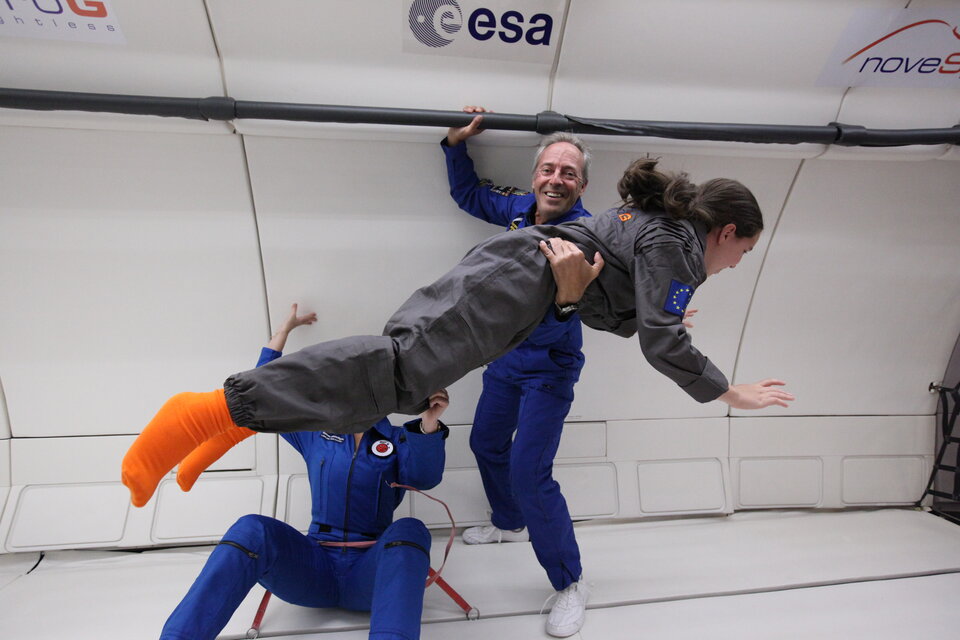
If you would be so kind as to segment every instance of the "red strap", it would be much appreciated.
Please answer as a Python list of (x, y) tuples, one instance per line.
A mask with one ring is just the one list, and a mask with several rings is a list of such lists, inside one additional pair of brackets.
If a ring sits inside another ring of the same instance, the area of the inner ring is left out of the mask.
[(464, 611), (468, 619), (475, 618), (479, 618), (479, 610), (473, 607), (438, 574), (431, 567), (429, 570), (429, 576), (434, 579), (435, 583)]
[(432, 569), (426, 582), (425, 588), (429, 587), (434, 582), (439, 579), (453, 544), (456, 533), (456, 527), (454, 519), (450, 510), (446, 503), (423, 492), (413, 487), (396, 483), (390, 483), (390, 488), (400, 488), (418, 493), (442, 505), (446, 511), (451, 523), (451, 529), (450, 536), (446, 545), (442, 562), (440, 568), (434, 573)]
[(342, 547), (364, 548), (372, 546), (376, 544), (376, 539), (371, 541), (359, 541), (351, 542), (329, 541), (320, 541), (317, 543), (321, 546)]
[(247, 638), (254, 639), (258, 637), (263, 618), (271, 596), (271, 592), (267, 590), (262, 599), (252, 624), (246, 635)]

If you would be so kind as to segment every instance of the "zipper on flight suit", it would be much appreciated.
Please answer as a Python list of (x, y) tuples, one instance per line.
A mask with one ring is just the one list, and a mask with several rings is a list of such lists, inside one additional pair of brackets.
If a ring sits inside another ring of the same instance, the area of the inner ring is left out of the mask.
[[(353, 441), (354, 449), (348, 474), (346, 488), (344, 524), (343, 529), (343, 541), (348, 543), (349, 506), (351, 494), (350, 489), (352, 479), (352, 475), (358, 453), (360, 449), (360, 444), (351, 435), (350, 440)], [(346, 553), (348, 547), (342, 547), (340, 552)], [(364, 437), (361, 437), (361, 443)]]

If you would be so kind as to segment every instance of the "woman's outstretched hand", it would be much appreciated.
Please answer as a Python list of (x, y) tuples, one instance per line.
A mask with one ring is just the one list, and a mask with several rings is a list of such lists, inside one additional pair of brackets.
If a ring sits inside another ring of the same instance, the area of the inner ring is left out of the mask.
[(731, 385), (727, 391), (717, 398), (734, 408), (747, 410), (760, 409), (775, 405), (789, 407), (788, 402), (795, 400), (795, 396), (780, 387), (786, 383), (777, 379), (766, 379), (758, 383)]

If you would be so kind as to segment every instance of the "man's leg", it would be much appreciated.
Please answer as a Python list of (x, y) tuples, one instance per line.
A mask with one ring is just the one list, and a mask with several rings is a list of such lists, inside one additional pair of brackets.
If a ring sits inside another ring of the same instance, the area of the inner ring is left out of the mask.
[(204, 567), (184, 598), (168, 619), (161, 634), (161, 640), (213, 640), (226, 624), (250, 590), (258, 581), (286, 601), (307, 606), (330, 606), (336, 603), (336, 584), (326, 557), (312, 541), (285, 523), (264, 516), (248, 515), (242, 517), (231, 527), (211, 554)]
[(521, 399), (521, 388), (488, 369), (483, 373), (483, 390), (477, 405), (470, 435), (470, 446), (476, 458), (485, 492), (492, 511), (491, 521), (494, 526), (503, 530), (521, 529), (525, 526), (524, 518), (514, 494), (510, 474), (512, 439), (517, 428)]
[(374, 545), (350, 570), (340, 602), (346, 608), (371, 611), (369, 638), (379, 640), (415, 640), (419, 638), (425, 585), (430, 563), (431, 536), (423, 523), (415, 518), (402, 518), (391, 524)]
[(531, 543), (539, 561), (546, 571), (553, 587), (560, 591), (579, 579), (582, 571), (579, 550), (574, 534), (572, 522), (558, 483), (552, 477), (553, 461), (558, 448), (564, 422), (573, 400), (573, 382), (560, 381), (525, 384), (523, 400), (520, 407), (520, 423), (513, 444), (510, 463), (512, 487), (529, 531)]

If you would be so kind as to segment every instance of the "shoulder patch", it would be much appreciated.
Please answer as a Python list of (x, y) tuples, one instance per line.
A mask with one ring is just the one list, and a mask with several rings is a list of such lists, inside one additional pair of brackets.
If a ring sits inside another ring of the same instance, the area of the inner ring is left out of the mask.
[(370, 450), (372, 454), (378, 457), (384, 458), (389, 456), (393, 453), (395, 448), (391, 440), (381, 439), (372, 443)]
[(694, 292), (693, 287), (682, 283), (675, 280), (671, 280), (670, 285), (663, 309), (669, 313), (683, 318), (687, 307)]
[(481, 187), (485, 187), (495, 194), (507, 197), (512, 196), (518, 196), (527, 195), (531, 192), (512, 186), (504, 186), (494, 185), (489, 179), (482, 179), (479, 183)]

